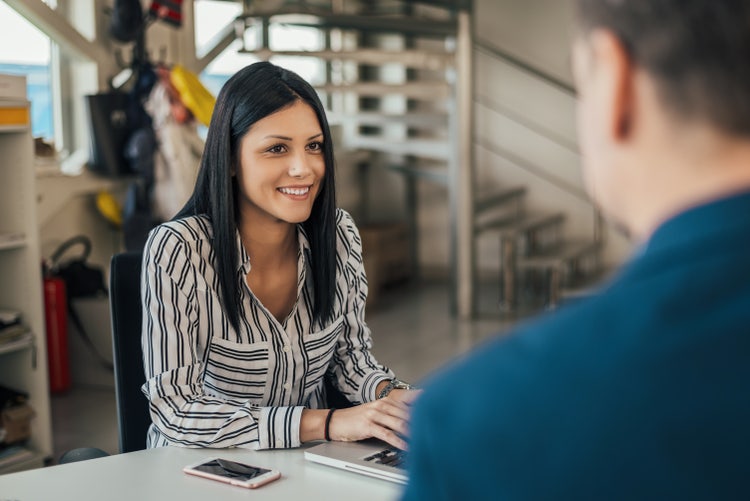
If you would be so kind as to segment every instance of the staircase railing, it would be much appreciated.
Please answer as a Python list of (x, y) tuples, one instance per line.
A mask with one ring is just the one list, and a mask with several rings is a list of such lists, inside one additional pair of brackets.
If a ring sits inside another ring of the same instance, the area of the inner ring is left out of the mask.
[(574, 87), (568, 83), (508, 52), (479, 37), (474, 37), (474, 44), (475, 48), (498, 59), (510, 64), (518, 69), (563, 91), (573, 96), (577, 94)]

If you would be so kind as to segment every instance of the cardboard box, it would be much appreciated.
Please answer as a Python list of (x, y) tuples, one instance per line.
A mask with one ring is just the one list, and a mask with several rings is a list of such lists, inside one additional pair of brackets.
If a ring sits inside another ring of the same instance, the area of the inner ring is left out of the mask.
[(30, 438), (31, 434), (31, 420), (35, 414), (32, 408), (27, 404), (23, 404), (13, 406), (3, 409), (0, 415), (0, 432), (1, 442), (5, 444), (12, 444), (20, 442)]
[(372, 307), (376, 304), (383, 289), (391, 285), (408, 280), (413, 275), (412, 250), (412, 245), (409, 227), (407, 223), (380, 223), (360, 226), (359, 230), (362, 241), (364, 266), (368, 281), (369, 289), (367, 305)]
[(22, 75), (9, 75), (0, 73), (0, 100), (25, 101), (27, 100), (27, 90), (26, 77)]

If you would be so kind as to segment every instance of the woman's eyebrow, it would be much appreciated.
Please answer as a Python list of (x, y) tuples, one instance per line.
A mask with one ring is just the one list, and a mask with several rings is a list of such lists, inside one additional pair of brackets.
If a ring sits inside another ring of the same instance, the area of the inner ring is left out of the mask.
[[(277, 135), (266, 135), (264, 139), (272, 138), (277, 139), (285, 140), (287, 141), (291, 141), (294, 139), (292, 138), (287, 136)], [(321, 132), (307, 138), (307, 141), (314, 139), (323, 135), (323, 133)]]

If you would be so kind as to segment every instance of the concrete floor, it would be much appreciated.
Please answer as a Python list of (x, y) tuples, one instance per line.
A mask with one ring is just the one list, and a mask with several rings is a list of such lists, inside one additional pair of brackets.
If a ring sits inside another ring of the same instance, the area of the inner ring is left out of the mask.
[[(378, 360), (392, 369), (402, 379), (416, 383), (447, 362), (462, 355), (483, 340), (506, 331), (512, 322), (496, 315), (473, 321), (460, 321), (450, 315), (448, 285), (439, 283), (405, 285), (381, 294), (377, 307), (368, 309), (367, 320), (373, 334), (373, 351)], [(114, 389), (106, 375), (95, 380), (103, 384), (74, 384), (70, 391), (52, 397), (54, 449), (54, 463), (66, 451), (80, 447), (97, 447), (111, 454), (118, 452), (117, 423)], [(482, 297), (492, 298), (491, 290)]]

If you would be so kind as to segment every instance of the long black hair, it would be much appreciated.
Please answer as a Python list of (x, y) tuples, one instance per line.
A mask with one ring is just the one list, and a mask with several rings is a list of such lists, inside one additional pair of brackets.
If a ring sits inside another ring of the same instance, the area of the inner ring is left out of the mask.
[(313, 319), (322, 325), (333, 316), (336, 264), (335, 178), (332, 140), (323, 105), (312, 86), (295, 73), (267, 62), (259, 62), (243, 68), (229, 79), (220, 91), (211, 119), (195, 187), (190, 199), (174, 219), (203, 214), (208, 216), (213, 227), (213, 242), (214, 266), (219, 279), (222, 304), (232, 326), (237, 330), (239, 326), (239, 292), (237, 274), (239, 256), (237, 248), (238, 188), (232, 172), (239, 169), (241, 139), (256, 122), (300, 100), (306, 103), (315, 111), (324, 136), (323, 145), (325, 173), (310, 216), (302, 225), (311, 247), (311, 264), (314, 296)]

